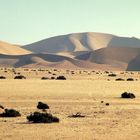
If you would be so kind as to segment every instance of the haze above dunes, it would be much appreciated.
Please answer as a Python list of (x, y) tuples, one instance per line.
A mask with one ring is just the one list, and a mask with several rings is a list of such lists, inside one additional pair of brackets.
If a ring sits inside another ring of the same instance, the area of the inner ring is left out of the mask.
[(0, 42), (0, 66), (12, 67), (16, 67), (45, 68), (49, 68), (51, 67), (65, 69), (88, 69), (111, 70), (140, 70), (139, 64), (140, 48), (140, 39), (132, 37), (133, 38), (115, 36), (115, 35), (100, 33), (94, 33), (90, 32), (88, 33), (78, 33), (58, 36), (46, 39), (27, 45), (23, 46), (19, 46), (8, 44), (9, 43)]

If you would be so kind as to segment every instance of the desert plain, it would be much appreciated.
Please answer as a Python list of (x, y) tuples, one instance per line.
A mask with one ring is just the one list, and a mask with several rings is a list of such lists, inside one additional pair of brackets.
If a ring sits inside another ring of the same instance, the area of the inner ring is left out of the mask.
[[(21, 117), (11, 118), (0, 118), (0, 140), (68, 140), (112, 140), (110, 139), (119, 140), (139, 140), (140, 138), (140, 73), (138, 72), (113, 71), (75, 70), (47, 69), (31, 69), (19, 68), (15, 69), (9, 68), (0, 68), (0, 76), (5, 76), (7, 79), (0, 79), (0, 104), (7, 108), (13, 108), (21, 112)], [(59, 118), (61, 122), (57, 123), (45, 124), (41, 123), (37, 124), (29, 123), (25, 117), (32, 112), (37, 111), (36, 106), (39, 100), (46, 103), (51, 107), (48, 111)], [(120, 98), (122, 93), (126, 91), (134, 93), (136, 97), (135, 99), (124, 99)], [(79, 112), (86, 117), (82, 118), (71, 118), (67, 116), (77, 113)], [(66, 80), (59, 80), (51, 79), (51, 77), (56, 77), (62, 75), (66, 77)], [(14, 79), (15, 75), (24, 75), (27, 79)], [(116, 74), (116, 77), (107, 76), (111, 73)], [(48, 77), (50, 79), (41, 80), (42, 76)], [(121, 78), (125, 81), (116, 81), (117, 78)], [(133, 78), (134, 81), (127, 81), (127, 78)], [(106, 103), (109, 103), (109, 106), (106, 106)], [(4, 112), (1, 108), (0, 112)]]

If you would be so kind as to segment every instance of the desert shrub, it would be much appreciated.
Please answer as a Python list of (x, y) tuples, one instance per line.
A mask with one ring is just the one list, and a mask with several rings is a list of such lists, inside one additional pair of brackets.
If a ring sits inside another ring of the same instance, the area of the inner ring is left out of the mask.
[(0, 76), (0, 79), (6, 79), (6, 77), (2, 76)]
[(111, 73), (113, 74), (108, 74), (108, 76), (112, 77), (116, 77), (118, 75)]
[(48, 80), (50, 78), (46, 77), (42, 77), (41, 80)]
[(34, 71), (34, 72), (38, 70), (33, 69), (30, 71)]
[(62, 76), (59, 76), (55, 79), (58, 80), (66, 80), (66, 77)]
[(24, 69), (24, 71), (29, 71), (29, 69)]
[(121, 78), (117, 78), (116, 81), (123, 81), (125, 80)]
[(22, 115), (17, 111), (13, 109), (5, 109), (3, 113), (1, 115), (0, 113), (0, 117), (18, 117)]
[(51, 77), (52, 80), (56, 79), (54, 78), (56, 77)]
[(132, 99), (137, 97), (132, 93), (125, 92), (121, 94), (121, 98), (131, 98)]
[(124, 72), (119, 73), (122, 74), (124, 74)]
[(134, 79), (132, 78), (128, 78), (127, 81), (134, 81)]
[(104, 105), (108, 106), (111, 104), (107, 103)]
[(57, 71), (57, 69), (54, 69), (54, 71)]
[(45, 113), (35, 112), (33, 113), (31, 113), (28, 117), (27, 115), (27, 119), (29, 122), (38, 123), (52, 123), (59, 122), (59, 118), (56, 117), (49, 113)]
[(19, 76), (15, 76), (14, 79), (26, 79), (26, 77), (22, 75), (17, 75)]
[(49, 109), (49, 107), (46, 103), (40, 102), (38, 102), (37, 108), (40, 109)]
[(5, 109), (4, 108), (1, 104), (0, 107), (1, 109)]
[(77, 118), (81, 118), (85, 117), (85, 115), (81, 115), (81, 113), (79, 112), (75, 113), (77, 114), (73, 114), (67, 117)]
[(104, 73), (109, 74), (109, 71), (105, 71)]

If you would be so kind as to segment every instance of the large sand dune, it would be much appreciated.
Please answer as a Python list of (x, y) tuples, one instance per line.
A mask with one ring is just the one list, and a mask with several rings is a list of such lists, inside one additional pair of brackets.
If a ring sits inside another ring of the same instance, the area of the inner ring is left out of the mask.
[[(109, 70), (107, 69), (114, 70), (131, 70), (135, 69), (140, 70), (139, 66), (137, 66), (138, 62), (133, 65), (132, 60), (136, 58), (136, 56), (140, 54), (140, 39), (132, 37), (132, 38), (125, 37), (121, 37), (109, 34), (101, 33), (88, 32), (86, 33), (77, 33), (65, 35), (58, 36), (42, 40), (28, 45), (22, 46), (17, 46), (9, 44), (4, 42), (0, 42), (0, 54), (5, 54), (0, 56), (0, 66), (7, 67), (28, 67), (32, 68), (47, 67), (54, 67), (64, 69), (94, 69)], [(139, 61), (139, 59), (136, 60)]]
[(58, 53), (67, 52), (72, 53), (70, 52), (85, 51), (93, 51), (101, 48), (110, 47), (125, 47), (140, 48), (140, 39), (139, 39), (132, 37), (133, 38), (115, 36), (115, 35), (100, 33), (89, 32), (85, 33), (78, 33), (65, 35), (59, 36), (54, 37), (42, 40), (38, 42), (37, 42), (27, 45), (21, 47), (24, 48), (33, 52), (38, 53)]

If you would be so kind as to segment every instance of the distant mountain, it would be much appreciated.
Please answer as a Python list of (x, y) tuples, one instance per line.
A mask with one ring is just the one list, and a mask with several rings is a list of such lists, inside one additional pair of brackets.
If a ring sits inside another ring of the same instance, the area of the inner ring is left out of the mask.
[(14, 45), (1, 41), (0, 42), (0, 54), (16, 55), (30, 54), (31, 52), (22, 48), (21, 48), (18, 46)]

